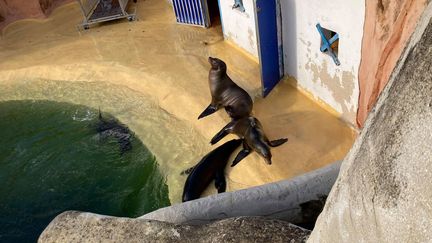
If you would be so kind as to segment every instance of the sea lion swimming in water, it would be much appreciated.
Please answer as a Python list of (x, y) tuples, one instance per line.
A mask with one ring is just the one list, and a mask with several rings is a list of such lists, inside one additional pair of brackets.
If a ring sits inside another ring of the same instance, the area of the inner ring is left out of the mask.
[(238, 120), (234, 120), (230, 122), (212, 138), (210, 143), (214, 144), (230, 133), (234, 133), (243, 139), (243, 150), (240, 151), (234, 160), (231, 166), (232, 168), (234, 166), (253, 151), (257, 152), (258, 154), (262, 156), (269, 165), (272, 163), (271, 159), (272, 155), (270, 151), (270, 147), (276, 147), (281, 145), (288, 141), (287, 137), (275, 140), (270, 141), (265, 134), (262, 126), (258, 119), (254, 117), (250, 116)]
[(96, 130), (99, 134), (101, 138), (113, 137), (118, 140), (117, 141), (120, 147), (120, 152), (122, 156), (126, 151), (133, 149), (132, 148), (131, 140), (132, 136), (132, 135), (129, 129), (124, 125), (115, 119), (107, 119), (103, 118), (100, 109), (99, 110), (99, 120), (96, 127)]
[(225, 167), (232, 153), (239, 147), (242, 142), (242, 139), (235, 139), (230, 141), (229, 141), (218, 147), (203, 157), (197, 165), (185, 171), (185, 173), (191, 172), (190, 173), (185, 183), (182, 198), (182, 202), (198, 199), (202, 193), (207, 187), (214, 178), (215, 182), (215, 186), (219, 193), (225, 192), (226, 188), (226, 182), (224, 173)]
[(249, 116), (253, 107), (253, 103), (252, 99), (246, 91), (233, 82), (227, 74), (227, 66), (223, 61), (217, 58), (208, 57), (208, 60), (211, 65), (208, 81), (212, 98), (210, 105), (199, 115), (198, 120), (217, 111), (220, 107), (224, 107), (226, 111), (232, 119), (238, 119)]

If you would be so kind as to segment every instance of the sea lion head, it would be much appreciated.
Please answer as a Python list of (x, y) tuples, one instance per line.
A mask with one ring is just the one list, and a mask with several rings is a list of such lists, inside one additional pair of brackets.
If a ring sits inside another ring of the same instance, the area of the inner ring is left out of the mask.
[(268, 165), (271, 165), (272, 163), (271, 159), (272, 157), (271, 153), (268, 148), (261, 148), (261, 146), (258, 150), (260, 155), (263, 157)]
[(267, 164), (271, 165), (272, 164), (272, 160), (271, 162), (272, 155), (268, 146), (267, 146), (263, 143), (258, 142), (258, 143), (253, 146), (255, 151), (264, 158)]
[(221, 70), (226, 71), (226, 66), (225, 62), (217, 58), (209, 57), (208, 60), (210, 64), (212, 69), (215, 70), (219, 70), (217, 71)]

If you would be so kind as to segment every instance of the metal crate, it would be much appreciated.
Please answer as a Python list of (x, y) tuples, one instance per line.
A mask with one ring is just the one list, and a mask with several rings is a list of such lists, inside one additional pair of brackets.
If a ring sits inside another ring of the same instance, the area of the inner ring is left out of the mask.
[(128, 7), (129, 0), (77, 0), (81, 8), (84, 18), (83, 22), (78, 26), (87, 29), (93, 24), (113, 20), (117, 19), (126, 18), (130, 21), (136, 20), (136, 8), (134, 8), (133, 14), (126, 11), (127, 5)]

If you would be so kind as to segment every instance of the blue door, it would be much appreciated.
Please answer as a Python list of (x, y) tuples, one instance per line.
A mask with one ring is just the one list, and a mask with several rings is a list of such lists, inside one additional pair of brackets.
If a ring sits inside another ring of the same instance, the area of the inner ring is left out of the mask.
[(206, 0), (173, 0), (173, 6), (176, 17), (178, 23), (194, 25), (199, 26), (206, 27), (206, 28), (210, 26), (210, 22), (207, 3)]
[(264, 97), (268, 95), (271, 90), (276, 86), (280, 79), (279, 67), (278, 46), (277, 26), (276, 11), (276, 0), (256, 0), (256, 14), (258, 43), (259, 55), (261, 70), (262, 93)]

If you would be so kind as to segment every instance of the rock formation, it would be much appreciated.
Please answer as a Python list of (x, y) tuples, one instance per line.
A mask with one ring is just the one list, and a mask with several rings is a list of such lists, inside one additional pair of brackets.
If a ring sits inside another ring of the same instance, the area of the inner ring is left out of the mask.
[(430, 1), (403, 55), (394, 71), (388, 84), (381, 95), (374, 109), (369, 116), (361, 133), (350, 152), (342, 164), (340, 174), (328, 198), (322, 214), (320, 215), (309, 240), (311, 242), (432, 242), (432, 186), (432, 71), (432, 5)]
[(118, 242), (139, 240), (146, 242), (264, 242), (303, 242), (310, 232), (287, 222), (291, 222), (307, 227), (312, 227), (322, 207), (324, 200), (335, 180), (339, 170), (340, 161), (331, 165), (295, 178), (235, 192), (224, 193), (163, 208), (144, 215), (136, 219), (111, 217), (96, 214), (70, 211), (57, 216), (44, 231), (40, 237), (40, 242), (51, 242), (90, 241), (114, 241)]
[(171, 243), (178, 242), (257, 242), (304, 242), (309, 234), (309, 231), (283, 221), (267, 219), (256, 217), (243, 217), (227, 219), (205, 225), (194, 226), (180, 225), (164, 222), (141, 219), (119, 218), (70, 211), (62, 214), (55, 219), (40, 236), (38, 242), (42, 243), (53, 242), (162, 242), (167, 242)]

